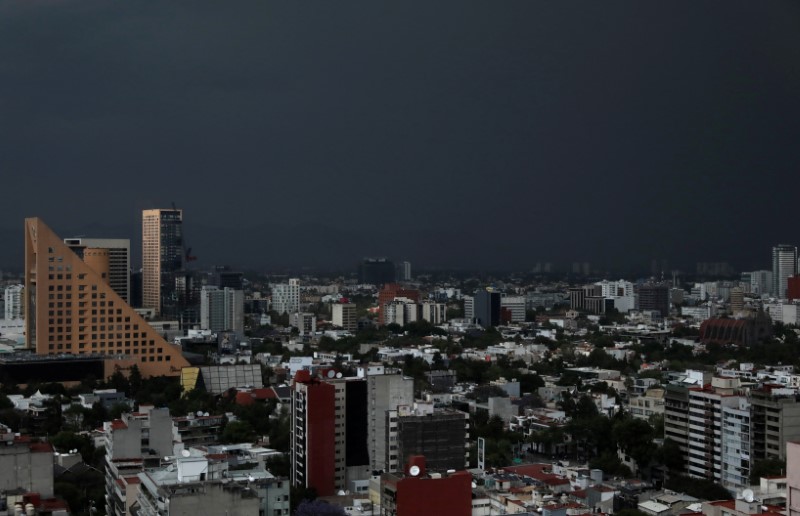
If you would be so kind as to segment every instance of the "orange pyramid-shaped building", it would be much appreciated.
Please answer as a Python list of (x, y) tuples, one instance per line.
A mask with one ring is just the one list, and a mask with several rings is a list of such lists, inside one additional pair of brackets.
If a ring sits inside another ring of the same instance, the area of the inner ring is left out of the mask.
[(26, 345), (40, 355), (102, 355), (122, 366), (136, 364), (144, 376), (177, 375), (188, 364), (182, 355), (179, 347), (167, 342), (110, 287), (103, 273), (102, 266), (94, 260), (85, 262), (76, 254), (46, 225), (38, 218), (25, 219), (25, 287)]

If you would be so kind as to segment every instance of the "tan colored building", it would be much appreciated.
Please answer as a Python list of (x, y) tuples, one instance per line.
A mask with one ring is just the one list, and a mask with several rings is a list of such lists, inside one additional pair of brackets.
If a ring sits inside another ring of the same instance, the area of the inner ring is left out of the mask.
[(142, 211), (142, 307), (155, 309), (157, 315), (168, 310), (166, 308), (177, 303), (176, 280), (176, 272), (183, 268), (182, 221), (182, 209), (152, 209)]
[[(181, 367), (188, 365), (179, 348), (167, 342), (112, 289), (102, 274), (82, 260), (46, 225), (38, 218), (25, 219), (25, 291), (26, 345), (40, 355), (66, 354), (83, 355), (96, 354), (107, 355), (111, 359), (124, 355), (128, 363), (136, 363), (144, 376), (178, 375)], [(95, 256), (91, 261), (96, 266)]]

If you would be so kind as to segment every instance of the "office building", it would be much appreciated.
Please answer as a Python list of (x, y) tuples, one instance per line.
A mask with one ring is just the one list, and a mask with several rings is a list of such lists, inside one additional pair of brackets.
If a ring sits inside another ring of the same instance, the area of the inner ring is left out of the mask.
[(507, 310), (509, 322), (514, 323), (524, 322), (526, 315), (526, 301), (524, 296), (507, 296), (503, 295), (501, 298), (501, 310)]
[(231, 270), (228, 266), (215, 266), (214, 271), (209, 279), (210, 284), (222, 288), (231, 288), (237, 290), (243, 290), (244, 286), (244, 282), (243, 273), (241, 272)]
[(401, 406), (396, 410), (388, 410), (385, 415), (386, 419), (386, 471), (396, 471), (414, 455), (425, 455), (428, 467), (431, 471), (444, 472), (454, 469), (463, 469), (468, 467), (469, 417), (466, 413), (455, 410), (434, 410), (433, 404), (418, 404)]
[(226, 287), (222, 288), (207, 285), (202, 287), (200, 297), (200, 324), (202, 329), (214, 332), (227, 331), (233, 331), (241, 339), (244, 335), (244, 291)]
[(357, 309), (355, 303), (337, 303), (332, 305), (332, 324), (345, 330), (354, 332), (358, 329), (357, 314)]
[(143, 211), (142, 220), (142, 307), (155, 310), (156, 314), (163, 314), (168, 317), (177, 315), (179, 309), (178, 276), (184, 265), (184, 257), (182, 227), (182, 209), (152, 209)]
[(24, 315), (24, 307), (23, 303), (24, 297), (23, 293), (24, 289), (24, 285), (13, 285), (6, 288), (4, 292), (4, 319), (8, 321), (16, 319), (22, 319)]
[(407, 261), (403, 261), (400, 265), (400, 272), (401, 270), (400, 279), (402, 281), (409, 281), (412, 279), (411, 270), (411, 262)]
[(358, 273), (359, 283), (363, 284), (382, 285), (395, 282), (396, 276), (395, 264), (386, 258), (365, 258), (359, 265)]
[(109, 239), (77, 237), (64, 239), (65, 243), (88, 264), (94, 268), (92, 260), (96, 260), (105, 273), (108, 282), (112, 289), (128, 304), (133, 304), (130, 294), (131, 288), (130, 239)]
[(293, 277), (285, 284), (272, 284), (272, 309), (279, 314), (290, 314), (300, 311), (300, 290), (299, 279)]
[(797, 274), (797, 266), (798, 256), (797, 247), (784, 244), (776, 245), (772, 250), (772, 277), (773, 281), (772, 294), (776, 297), (785, 300), (787, 296), (788, 278)]
[(501, 294), (498, 292), (493, 292), (489, 290), (478, 290), (474, 297), (474, 318), (476, 323), (487, 329), (490, 327), (500, 326), (501, 302)]
[(756, 271), (742, 273), (742, 281), (748, 280), (750, 287), (749, 293), (761, 296), (770, 294), (773, 287), (773, 275), (771, 270), (758, 270)]
[(639, 286), (637, 294), (638, 308), (641, 311), (658, 311), (662, 317), (668, 317), (670, 309), (670, 302), (669, 287), (665, 284), (648, 283)]
[(38, 218), (25, 219), (25, 283), (24, 300), (25, 308), (26, 346), (41, 355), (69, 354), (78, 355), (100, 354), (109, 357), (121, 356), (138, 365), (143, 375), (176, 375), (187, 363), (178, 347), (169, 343), (117, 294), (99, 274), (85, 263), (48, 227)]

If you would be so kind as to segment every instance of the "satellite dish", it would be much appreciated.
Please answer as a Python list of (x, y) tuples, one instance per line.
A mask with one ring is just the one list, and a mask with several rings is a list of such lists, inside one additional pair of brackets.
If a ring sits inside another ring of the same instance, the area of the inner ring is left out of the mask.
[(204, 417), (208, 417), (210, 415), (209, 412), (204, 412), (203, 415)]
[(203, 414), (203, 412), (201, 411), (197, 411), (196, 414), (197, 417), (201, 417)]
[(415, 465), (412, 465), (409, 469), (409, 474), (412, 476), (417, 476), (420, 474), (420, 470), (419, 466)]
[(184, 449), (184, 450), (181, 451), (181, 455), (184, 457), (189, 457), (191, 454), (189, 450)]
[(746, 502), (750, 503), (754, 501), (754, 492), (750, 489), (745, 489), (742, 494), (743, 497)]
[(333, 370), (329, 370), (327, 373), (327, 377), (331, 379), (335, 377), (336, 376), (336, 372)]
[(336, 378), (342, 378), (343, 376), (344, 375), (340, 372), (336, 374)]
[(337, 493), (338, 496), (344, 496), (346, 494), (344, 490), (339, 490)]
[(473, 489), (477, 488), (477, 485), (474, 481), (473, 483), (472, 481), (471, 486)]

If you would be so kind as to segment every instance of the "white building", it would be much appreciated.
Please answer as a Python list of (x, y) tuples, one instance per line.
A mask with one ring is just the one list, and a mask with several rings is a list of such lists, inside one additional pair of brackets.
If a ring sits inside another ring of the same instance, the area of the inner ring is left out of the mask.
[(726, 487), (744, 487), (748, 486), (750, 450), (749, 446), (751, 429), (749, 409), (746, 405), (746, 398), (739, 393), (740, 383), (739, 378), (713, 377), (711, 386), (689, 388), (688, 427), (688, 456), (687, 469), (690, 476), (698, 478), (708, 478), (720, 483), (727, 483)]
[(21, 319), (24, 317), (23, 297), (24, 286), (20, 284), (7, 287), (4, 292), (5, 312), (4, 320)]
[(752, 431), (752, 426), (750, 404), (745, 397), (736, 397), (739, 405), (722, 407), (722, 437), (721, 441), (722, 449), (722, 479), (722, 485), (731, 490), (749, 488), (750, 465), (752, 461), (751, 453)]
[(215, 332), (224, 331), (233, 331), (241, 338), (244, 334), (244, 292), (227, 287), (220, 289), (215, 286), (203, 286), (201, 290), (201, 305), (200, 309), (201, 329)]
[(706, 305), (701, 306), (687, 306), (681, 307), (681, 315), (684, 317), (691, 318), (695, 319), (699, 321), (703, 321), (710, 318), (714, 315), (715, 310), (712, 309), (712, 306)]
[(797, 247), (783, 244), (773, 247), (772, 251), (773, 257), (773, 262), (772, 275), (773, 283), (772, 294), (779, 299), (786, 299), (787, 295), (788, 282), (788, 278), (797, 273), (798, 257)]
[(442, 303), (437, 303), (430, 301), (423, 301), (421, 305), (422, 311), (421, 318), (435, 325), (437, 325), (445, 323), (447, 319), (446, 314), (446, 304)]
[(523, 296), (503, 296), (501, 299), (501, 309), (508, 309), (511, 313), (511, 322), (513, 323), (524, 322), (526, 314), (526, 298)]
[(604, 280), (594, 284), (601, 287), (601, 296), (606, 299), (610, 299), (614, 300), (614, 308), (621, 313), (626, 313), (635, 308), (635, 296), (633, 283), (624, 280), (612, 281)]
[(463, 296), (464, 302), (464, 319), (471, 320), (475, 318), (474, 305), (474, 296)]
[(312, 313), (295, 312), (291, 316), (291, 325), (299, 329), (299, 335), (303, 336), (306, 335), (313, 335), (316, 331), (316, 315)]
[(384, 324), (390, 324), (394, 323), (402, 326), (418, 320), (418, 305), (408, 298), (399, 297), (384, 305)]
[(293, 278), (286, 284), (276, 284), (272, 285), (272, 307), (278, 314), (299, 312), (300, 306), (300, 290), (299, 279)]

